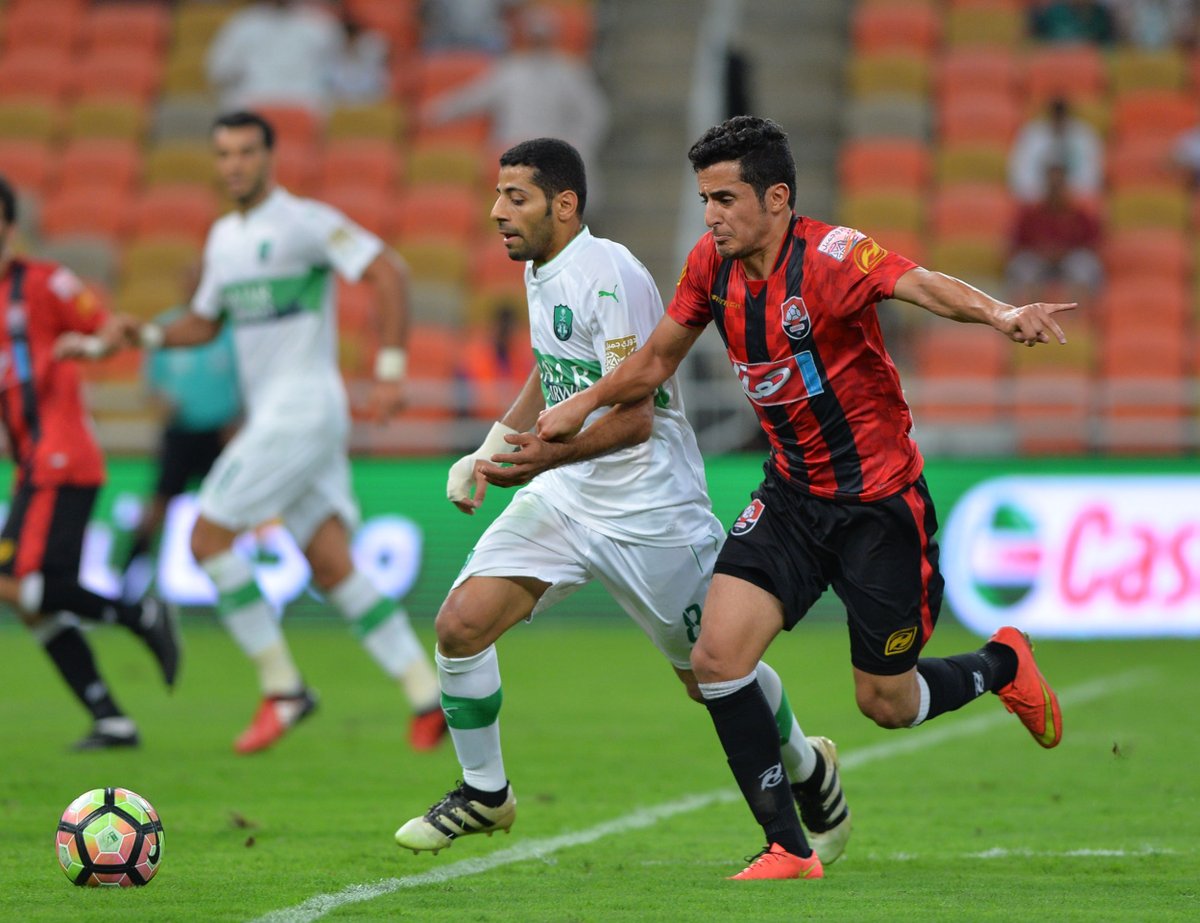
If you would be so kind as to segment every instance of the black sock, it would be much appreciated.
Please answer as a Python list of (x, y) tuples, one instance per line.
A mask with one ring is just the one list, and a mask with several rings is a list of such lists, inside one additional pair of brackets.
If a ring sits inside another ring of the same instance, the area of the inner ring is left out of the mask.
[(816, 760), (812, 775), (807, 779), (802, 781), (793, 783), (791, 788), (804, 792), (819, 791), (825, 779), (825, 761), (820, 749), (813, 748)]
[(759, 685), (756, 681), (727, 696), (704, 700), (734, 776), (755, 819), (762, 827), (768, 843), (777, 843), (792, 854), (806, 858), (812, 854), (799, 822), (781, 756), (779, 745), (779, 730)]
[(69, 612), (86, 620), (111, 624), (117, 623), (138, 631), (140, 627), (141, 608), (106, 598), (86, 589), (77, 582), (47, 578), (45, 583), (40, 611), (44, 613)]
[(105, 682), (99, 675), (92, 652), (79, 628), (72, 625), (65, 628), (44, 643), (45, 649), (60, 673), (77, 698), (95, 719), (121, 716), (122, 712), (115, 702)]
[(490, 808), (498, 808), (504, 803), (507, 797), (508, 786), (507, 784), (500, 790), (496, 792), (491, 792), (478, 789), (464, 782), (463, 787), (465, 793), (469, 799), (476, 801)]
[(920, 658), (917, 667), (919, 674), (924, 678), (929, 690), (929, 707), (924, 720), (959, 708), (986, 692), (993, 691), (1011, 682), (1016, 673), (1016, 655), (1011, 648), (996, 642), (990, 642), (978, 651), (942, 658)]

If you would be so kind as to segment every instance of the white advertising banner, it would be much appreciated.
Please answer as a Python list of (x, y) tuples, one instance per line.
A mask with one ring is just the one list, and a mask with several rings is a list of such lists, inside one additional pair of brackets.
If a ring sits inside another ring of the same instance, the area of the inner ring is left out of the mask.
[(985, 636), (1007, 623), (1040, 637), (1200, 636), (1200, 475), (1158, 475), (1053, 476), (1030, 475), (984, 480), (964, 494), (951, 511), (942, 535), (942, 571), (946, 581), (946, 597), (955, 614), (970, 628)]

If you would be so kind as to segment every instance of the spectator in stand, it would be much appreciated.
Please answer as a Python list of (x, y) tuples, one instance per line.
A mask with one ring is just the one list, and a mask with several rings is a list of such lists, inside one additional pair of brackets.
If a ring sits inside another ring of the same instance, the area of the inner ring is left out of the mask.
[(544, 11), (524, 9), (513, 17), (514, 49), (470, 84), (434, 99), (420, 116), (427, 124), (437, 125), (480, 113), (492, 116), (492, 145), (504, 149), (531, 138), (550, 137), (561, 139), (575, 147), (583, 157), (589, 184), (589, 204), (596, 208), (599, 170), (596, 163), (609, 119), (608, 102), (588, 64), (555, 49), (555, 22)]
[(1090, 124), (1074, 115), (1067, 100), (1061, 97), (1050, 100), (1046, 117), (1033, 119), (1020, 130), (1010, 153), (1008, 168), (1010, 190), (1017, 199), (1023, 202), (1039, 201), (1047, 194), (1047, 167), (1053, 163), (1065, 167), (1067, 186), (1076, 197), (1091, 199), (1101, 194), (1103, 179), (1103, 147), (1097, 132)]
[(207, 72), (210, 83), (219, 93), (222, 112), (256, 107), (294, 106), (308, 109), (319, 115), (324, 114), (331, 102), (334, 74), (345, 43), (342, 27), (326, 5), (305, 0), (269, 0), (250, 5), (233, 14), (216, 35), (207, 55)]
[(1177, 138), (1172, 151), (1173, 163), (1183, 171), (1189, 189), (1193, 191), (1200, 190), (1200, 125), (1186, 131)]
[(471, 48), (499, 54), (508, 48), (508, 33), (506, 19), (511, 11), (522, 4), (523, 0), (423, 0), (421, 7), (421, 29), (423, 45), (426, 50), (441, 50), (457, 48)]
[(1088, 42), (1103, 45), (1111, 45), (1116, 38), (1116, 26), (1113, 15), (1107, 3), (1096, 0), (1050, 0), (1034, 4), (1029, 13), (1029, 31), (1034, 39), (1050, 42)]
[(376, 102), (386, 97), (389, 85), (388, 59), (390, 50), (387, 38), (381, 33), (366, 26), (344, 5), (341, 10), (340, 22), (343, 35), (343, 46), (332, 72), (332, 89), (335, 104), (355, 104)]
[(1023, 205), (1015, 221), (1007, 270), (1008, 298), (1017, 303), (1026, 303), (1022, 299), (1053, 284), (1063, 286), (1062, 300), (1083, 303), (1094, 297), (1103, 279), (1102, 263), (1098, 255), (1101, 238), (1101, 226), (1094, 212), (1073, 198), (1067, 186), (1065, 167), (1061, 164), (1053, 163), (1046, 168), (1047, 193), (1041, 201)]
[(1129, 44), (1145, 49), (1193, 48), (1197, 38), (1197, 28), (1200, 17), (1197, 0), (1110, 0), (1110, 6), (1116, 21), (1120, 39)]

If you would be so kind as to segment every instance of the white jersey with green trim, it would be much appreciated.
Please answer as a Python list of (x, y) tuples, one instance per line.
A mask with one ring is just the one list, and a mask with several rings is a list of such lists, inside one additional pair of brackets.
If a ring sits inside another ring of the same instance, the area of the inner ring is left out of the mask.
[(345, 407), (345, 393), (338, 365), (333, 271), (354, 282), (384, 247), (381, 241), (330, 206), (275, 188), (263, 201), (245, 213), (234, 211), (215, 221), (205, 245), (203, 276), (190, 306), (198, 315), (232, 324), (239, 377), (249, 416), (271, 411), (294, 413), (307, 396), (319, 397), (312, 407), (328, 407), (330, 393)]
[[(664, 311), (660, 295), (648, 271), (622, 244), (592, 236), (585, 227), (558, 256), (536, 270), (527, 262), (525, 274), (532, 343), (547, 407), (552, 406), (588, 386), (645, 343)], [(690, 545), (711, 534), (714, 520), (706, 486), (702, 460), (692, 429), (685, 416), (677, 381), (672, 377), (655, 394), (655, 419), (651, 437), (644, 443), (581, 462), (545, 471), (523, 489), (543, 496), (557, 508), (603, 534), (623, 541), (662, 546)]]

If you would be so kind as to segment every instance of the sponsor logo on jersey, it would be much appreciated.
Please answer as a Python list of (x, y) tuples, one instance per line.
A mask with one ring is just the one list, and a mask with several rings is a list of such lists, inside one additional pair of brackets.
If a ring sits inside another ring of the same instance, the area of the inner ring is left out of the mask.
[(852, 228), (840, 226), (829, 230), (818, 246), (818, 252), (826, 255), (840, 262), (844, 260), (847, 254), (852, 247), (867, 236)]
[(731, 534), (737, 536), (743, 535), (752, 530), (759, 520), (765, 509), (765, 505), (761, 499), (754, 498), (739, 516), (730, 529)]
[(597, 293), (598, 298), (608, 297), (620, 304), (620, 300), (618, 296), (618, 284), (614, 284), (611, 291), (607, 291), (600, 288)]
[(853, 262), (864, 274), (869, 274), (888, 255), (888, 251), (882, 247), (870, 238), (866, 238), (853, 248)]
[(885, 656), (892, 656), (904, 653), (912, 647), (917, 635), (917, 628), (914, 626), (893, 632), (886, 641), (884, 652)]
[(605, 346), (603, 368), (605, 374), (611, 371), (632, 354), (638, 347), (638, 339), (636, 333), (627, 336), (614, 339), (606, 339)]
[(710, 291), (709, 296), (711, 302), (719, 306), (726, 312), (742, 310), (742, 303), (729, 301), (723, 297)]
[(571, 337), (573, 330), (573, 312), (567, 305), (556, 305), (553, 310), (553, 332), (557, 339), (561, 341), (566, 341)]
[(811, 322), (806, 304), (801, 296), (794, 296), (785, 300), (781, 306), (782, 325), (785, 333), (790, 339), (801, 340), (808, 336), (811, 331)]
[(792, 403), (822, 393), (824, 389), (810, 351), (806, 351), (779, 361), (753, 364), (745, 363), (734, 363), (734, 371), (747, 397), (756, 405), (767, 406)]
[(676, 283), (677, 288), (683, 281), (687, 274), (687, 266), (686, 261), (682, 268)]
[[(258, 251), (258, 259), (260, 263), (265, 263), (269, 259), (271, 248), (271, 240), (263, 240), (260, 244)], [(335, 243), (331, 234), (330, 243)], [(333, 232), (336, 236), (337, 231)], [(342, 230), (339, 227), (338, 231)]]

